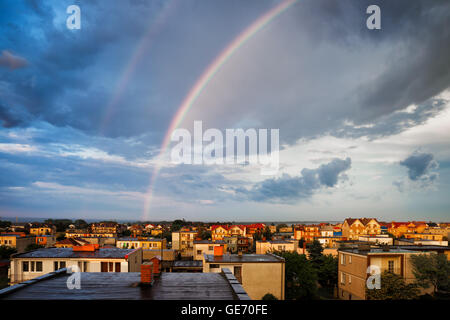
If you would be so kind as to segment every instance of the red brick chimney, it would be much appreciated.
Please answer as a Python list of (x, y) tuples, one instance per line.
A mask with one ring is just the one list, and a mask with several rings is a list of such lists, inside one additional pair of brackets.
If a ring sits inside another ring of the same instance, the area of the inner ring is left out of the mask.
[(158, 275), (160, 272), (160, 258), (159, 260), (158, 256), (156, 256), (150, 259), (150, 260), (153, 264), (153, 271), (152, 271), (154, 276)]
[(141, 284), (148, 285), (152, 285), (153, 281), (153, 262), (145, 262), (141, 264)]

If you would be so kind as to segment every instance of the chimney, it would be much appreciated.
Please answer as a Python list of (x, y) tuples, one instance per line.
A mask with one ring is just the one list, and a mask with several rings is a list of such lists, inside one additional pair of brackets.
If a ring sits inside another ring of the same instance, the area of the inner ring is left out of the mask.
[(222, 246), (214, 246), (214, 254), (215, 258), (217, 256), (223, 256), (223, 251), (224, 247)]
[(153, 271), (152, 271), (154, 276), (155, 276), (159, 275), (160, 271), (160, 260), (159, 256), (156, 256), (152, 258), (151, 261), (153, 264)]
[(153, 262), (145, 262), (141, 264), (141, 285), (152, 285), (153, 283)]

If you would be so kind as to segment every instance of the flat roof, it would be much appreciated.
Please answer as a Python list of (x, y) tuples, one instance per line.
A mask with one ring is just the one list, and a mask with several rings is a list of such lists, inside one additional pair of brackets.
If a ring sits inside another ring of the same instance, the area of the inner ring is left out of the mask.
[(338, 249), (338, 251), (353, 253), (361, 255), (378, 254), (393, 254), (414, 253), (418, 253), (418, 252), (411, 249), (412, 250), (406, 250), (399, 248), (391, 248), (387, 251), (386, 251), (381, 248), (372, 248), (365, 250), (363, 249), (361, 250), (357, 248), (346, 248), (344, 249)]
[(119, 241), (137, 241), (135, 242), (144, 241), (153, 241), (160, 242), (167, 239), (156, 238), (152, 238), (150, 237), (146, 238), (128, 237), (123, 237), (121, 238), (116, 238), (118, 242)]
[(210, 240), (194, 240), (193, 244), (226, 244), (226, 242), (222, 240), (218, 240), (214, 241)]
[(225, 274), (221, 273), (162, 273), (160, 277), (155, 279), (153, 286), (140, 286), (140, 273), (136, 272), (128, 273), (81, 273), (81, 289), (68, 290), (66, 282), (70, 274), (62, 273), (28, 285), (3, 293), (0, 289), (0, 299), (11, 300), (110, 300), (118, 299), (127, 300), (234, 300), (239, 296), (249, 299), (247, 295), (235, 290)]
[(175, 260), (177, 261), (173, 261), (173, 267), (186, 268), (202, 268), (203, 264), (204, 263), (200, 260)]
[(105, 248), (100, 248), (94, 251), (75, 251), (71, 248), (41, 248), (29, 252), (16, 254), (11, 257), (14, 258), (117, 258), (124, 259), (126, 255), (130, 253), (136, 249)]
[(234, 263), (238, 262), (253, 263), (282, 262), (285, 260), (278, 256), (271, 254), (244, 254), (240, 255), (236, 254), (225, 254), (221, 256), (215, 256), (211, 254), (204, 254), (205, 262), (216, 263)]

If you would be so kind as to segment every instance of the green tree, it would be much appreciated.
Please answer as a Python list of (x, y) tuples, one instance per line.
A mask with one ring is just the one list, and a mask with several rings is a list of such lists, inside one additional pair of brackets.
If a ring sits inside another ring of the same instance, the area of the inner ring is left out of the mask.
[(16, 248), (14, 248), (7, 246), (2, 245), (1, 247), (0, 245), (0, 259), (9, 259), (11, 255), (17, 252)]
[(323, 248), (319, 241), (315, 240), (307, 247), (307, 251), (309, 255), (309, 259), (313, 262), (313, 264), (317, 266), (321, 264), (323, 253), (322, 255), (323, 249)]
[(171, 231), (174, 232), (179, 231), (186, 223), (184, 219), (182, 220), (178, 219), (173, 221), (171, 227)]
[(74, 221), (74, 224), (77, 229), (85, 229), (89, 227), (89, 225), (85, 220), (81, 219), (78, 219)]
[(386, 271), (381, 274), (381, 285), (380, 289), (370, 289), (366, 288), (366, 298), (369, 300), (407, 300), (414, 299), (418, 298), (419, 291), (416, 284), (406, 284), (405, 280), (400, 276), (390, 272)]
[(200, 238), (203, 240), (207, 240), (211, 239), (211, 232), (206, 230), (203, 230), (200, 234)]
[(434, 295), (438, 290), (449, 291), (450, 289), (450, 263), (447, 259), (446, 255), (433, 253), (429, 254), (411, 255), (412, 270), (418, 285), (423, 288), (428, 288), (432, 285)]
[(25, 252), (27, 252), (38, 249), (43, 248), (45, 247), (42, 245), (35, 244), (31, 244), (29, 245), (25, 248)]
[(286, 299), (294, 300), (309, 299), (313, 299), (317, 298), (317, 272), (305, 255), (301, 255), (296, 252), (291, 252), (285, 251), (279, 252), (273, 252), (279, 256), (285, 258), (285, 277)]
[(265, 294), (262, 298), (262, 300), (278, 300), (273, 294), (269, 293)]
[(263, 237), (265, 237), (267, 241), (271, 240), (272, 236), (272, 234), (270, 230), (269, 226), (266, 226), (264, 231), (263, 233)]
[(331, 255), (323, 255), (321, 258), (321, 262), (319, 266), (318, 273), (318, 280), (319, 284), (323, 287), (329, 288), (332, 293), (337, 285), (338, 281), (338, 258)]
[(0, 228), (6, 228), (11, 226), (11, 222), (10, 221), (6, 221), (0, 220)]

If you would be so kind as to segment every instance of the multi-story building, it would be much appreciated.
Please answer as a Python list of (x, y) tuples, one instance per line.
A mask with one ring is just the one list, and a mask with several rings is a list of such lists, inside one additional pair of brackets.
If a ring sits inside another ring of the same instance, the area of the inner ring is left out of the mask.
[(264, 254), (277, 251), (286, 251), (297, 252), (298, 246), (298, 240), (271, 240), (269, 241), (256, 241), (256, 254)]
[(193, 257), (194, 255), (194, 241), (199, 233), (196, 231), (188, 230), (186, 231), (181, 231), (173, 232), (172, 235), (172, 249), (176, 250), (177, 251), (184, 257)]
[(221, 240), (216, 241), (208, 240), (194, 240), (194, 260), (203, 260), (203, 254), (214, 254), (215, 247), (222, 247), (222, 251), (227, 251), (227, 244), (225, 241)]
[(27, 247), (32, 244), (36, 244), (36, 237), (32, 236), (25, 236), (22, 234), (7, 233), (3, 234), (0, 234), (0, 245), (8, 246), (14, 248), (16, 248), (17, 252), (20, 253), (24, 252)]
[(209, 255), (205, 254), (203, 261), (203, 273), (210, 272), (217, 273), (221, 272), (226, 268), (230, 270), (249, 295), (251, 299), (260, 299), (265, 295), (269, 293), (273, 295), (280, 300), (284, 300), (285, 296), (285, 262), (283, 258), (270, 254), (239, 254)]
[(377, 270), (381, 273), (388, 271), (399, 275), (408, 283), (414, 282), (415, 278), (412, 272), (412, 268), (410, 260), (411, 255), (420, 253), (417, 251), (400, 249), (398, 248), (384, 249), (365, 247), (360, 246), (360, 248), (342, 249), (338, 249), (338, 294), (340, 299), (353, 300), (366, 300), (366, 294), (367, 280), (373, 270)]
[(48, 224), (41, 224), (35, 223), (31, 225), (30, 230), (30, 235), (36, 235), (34, 236), (43, 235), (52, 235), (56, 234), (56, 228), (54, 225)]
[(357, 240), (360, 235), (374, 235), (381, 234), (381, 226), (375, 218), (362, 218), (360, 219), (346, 218), (342, 226), (342, 236), (347, 239), (352, 240)]
[(11, 255), (11, 261), (10, 282), (13, 284), (29, 280), (57, 270), (66, 267), (77, 266), (81, 272), (139, 272), (142, 261), (142, 249), (136, 249), (100, 248), (94, 245), (87, 245), (83, 246), (75, 246), (72, 248), (43, 248), (24, 253)]
[(117, 248), (130, 249), (134, 249), (139, 248), (151, 250), (152, 249), (167, 249), (167, 241), (165, 238), (161, 239), (162, 238), (140, 237), (124, 237), (122, 238), (118, 238), (116, 244)]
[(95, 223), (91, 224), (90, 229), (92, 234), (107, 234), (111, 235), (116, 236), (118, 232), (118, 224), (114, 222), (101, 222), (99, 223)]
[(381, 234), (377, 235), (360, 235), (358, 238), (359, 241), (368, 242), (372, 242), (376, 244), (387, 245), (392, 245), (394, 244), (393, 240), (395, 240), (393, 238), (386, 234)]

